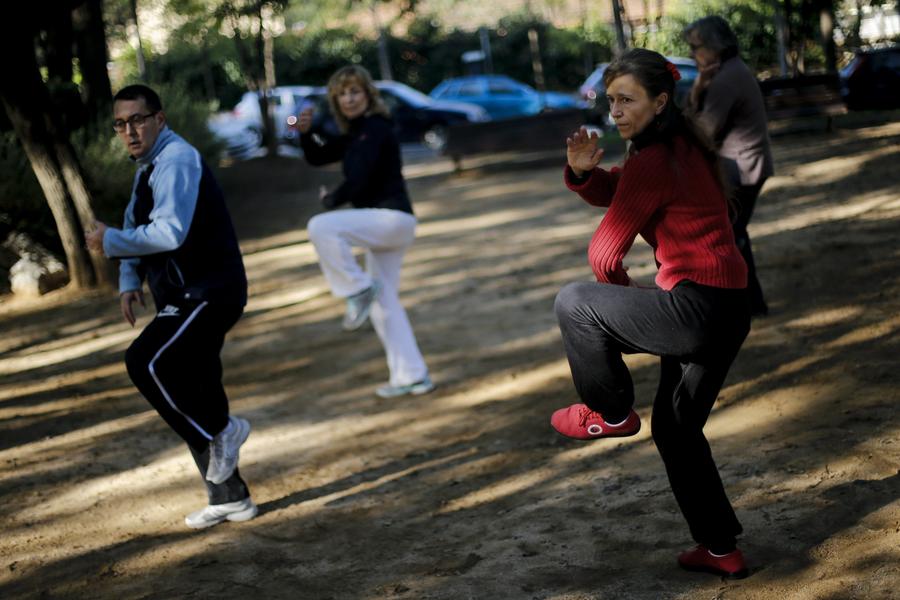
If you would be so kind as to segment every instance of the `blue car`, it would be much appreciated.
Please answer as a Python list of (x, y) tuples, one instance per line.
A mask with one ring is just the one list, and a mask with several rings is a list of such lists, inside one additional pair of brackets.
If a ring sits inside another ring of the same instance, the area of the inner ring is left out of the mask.
[(431, 91), (430, 97), (440, 100), (462, 101), (482, 106), (493, 119), (501, 119), (532, 115), (548, 110), (582, 107), (575, 96), (557, 92), (539, 92), (527, 85), (503, 75), (476, 75), (445, 80)]

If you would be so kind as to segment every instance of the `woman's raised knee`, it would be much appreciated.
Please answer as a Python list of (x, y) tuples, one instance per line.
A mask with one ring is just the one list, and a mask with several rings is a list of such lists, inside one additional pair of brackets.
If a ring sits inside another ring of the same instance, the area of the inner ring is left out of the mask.
[(575, 309), (583, 304), (584, 300), (584, 291), (586, 284), (585, 282), (572, 282), (564, 286), (558, 293), (555, 300), (554, 307), (556, 313), (559, 319), (567, 318)]
[(333, 233), (333, 229), (330, 224), (329, 212), (313, 216), (308, 222), (307, 227), (307, 233), (310, 240), (315, 244), (317, 240), (321, 240), (332, 235)]

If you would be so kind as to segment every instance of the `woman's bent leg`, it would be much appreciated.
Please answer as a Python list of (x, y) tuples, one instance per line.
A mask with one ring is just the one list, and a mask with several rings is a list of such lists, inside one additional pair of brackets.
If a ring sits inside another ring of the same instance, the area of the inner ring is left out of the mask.
[(405, 248), (388, 251), (370, 251), (367, 257), (367, 264), (371, 275), (382, 285), (379, 294), (372, 308), (371, 321), (384, 347), (390, 374), (390, 386), (404, 386), (424, 380), (428, 374), (428, 370), (415, 338), (412, 327), (398, 294), (401, 267)]

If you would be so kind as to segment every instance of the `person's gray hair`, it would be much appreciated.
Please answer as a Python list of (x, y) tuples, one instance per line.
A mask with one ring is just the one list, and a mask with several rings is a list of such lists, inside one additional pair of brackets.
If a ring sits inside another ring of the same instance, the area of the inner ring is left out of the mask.
[(702, 45), (721, 58), (737, 55), (739, 50), (736, 36), (726, 20), (716, 15), (701, 18), (687, 25), (683, 31), (683, 37), (689, 41), (689, 37), (696, 36)]

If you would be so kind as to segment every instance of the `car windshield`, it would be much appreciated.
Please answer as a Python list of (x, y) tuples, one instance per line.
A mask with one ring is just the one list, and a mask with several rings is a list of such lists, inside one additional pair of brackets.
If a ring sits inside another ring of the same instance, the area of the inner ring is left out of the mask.
[(430, 105), (433, 101), (430, 97), (410, 87), (397, 85), (391, 85), (380, 88), (384, 91), (392, 93), (406, 102), (416, 108), (421, 108)]
[(603, 75), (608, 64), (604, 64), (597, 67), (586, 80), (583, 85), (587, 87), (593, 87), (601, 83)]

